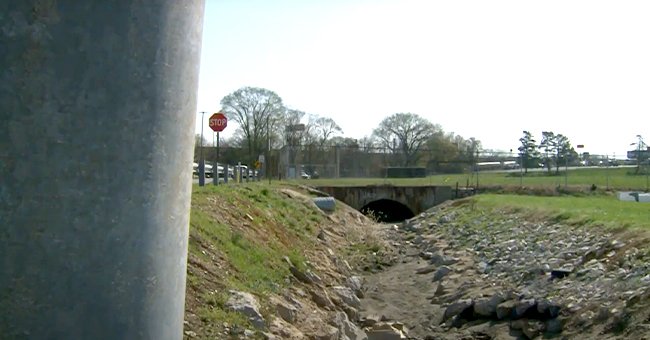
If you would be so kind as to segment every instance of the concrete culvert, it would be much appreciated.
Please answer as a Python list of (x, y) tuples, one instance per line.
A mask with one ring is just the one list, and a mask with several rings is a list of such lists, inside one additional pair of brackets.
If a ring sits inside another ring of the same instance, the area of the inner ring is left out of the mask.
[(380, 222), (400, 222), (415, 216), (413, 212), (405, 205), (396, 201), (385, 199), (375, 201), (371, 202), (365, 206), (360, 210), (363, 214), (374, 218)]

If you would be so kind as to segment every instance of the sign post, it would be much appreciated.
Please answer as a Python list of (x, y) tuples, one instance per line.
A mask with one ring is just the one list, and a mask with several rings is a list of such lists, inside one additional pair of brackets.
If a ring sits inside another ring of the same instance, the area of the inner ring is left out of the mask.
[[(216, 132), (216, 154), (215, 163), (213, 166), (213, 184), (218, 186), (219, 178), (219, 168), (218, 164), (219, 154), (219, 150), (220, 138), (219, 133), (224, 130), (227, 126), (227, 118), (222, 111), (213, 114), (209, 119), (209, 126), (212, 130)], [(226, 176), (225, 172), (223, 176)]]

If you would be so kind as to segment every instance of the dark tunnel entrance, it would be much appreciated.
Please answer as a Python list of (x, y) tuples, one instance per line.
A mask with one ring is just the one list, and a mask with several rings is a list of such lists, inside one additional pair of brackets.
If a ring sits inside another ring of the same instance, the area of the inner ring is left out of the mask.
[(401, 203), (396, 201), (385, 199), (381, 199), (370, 203), (360, 209), (363, 214), (374, 218), (380, 222), (400, 222), (410, 218), (415, 217), (413, 213), (408, 207)]

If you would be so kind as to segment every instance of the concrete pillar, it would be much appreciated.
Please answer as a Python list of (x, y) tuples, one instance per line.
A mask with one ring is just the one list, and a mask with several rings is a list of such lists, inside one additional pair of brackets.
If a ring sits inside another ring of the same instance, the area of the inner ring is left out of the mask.
[(95, 0), (73, 1), (22, 0), (0, 2), (0, 338), (62, 339), (182, 339), (189, 213), (192, 175), (191, 167), (203, 14), (203, 0), (113, 1)]

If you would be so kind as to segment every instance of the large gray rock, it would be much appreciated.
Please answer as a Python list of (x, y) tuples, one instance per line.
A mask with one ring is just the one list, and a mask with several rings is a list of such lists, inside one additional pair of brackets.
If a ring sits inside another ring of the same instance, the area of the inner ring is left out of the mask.
[(337, 312), (334, 319), (335, 326), (339, 329), (339, 340), (365, 340), (368, 338), (365, 332), (358, 327), (358, 326), (350, 321), (345, 313), (341, 312)]
[(488, 298), (483, 298), (475, 300), (473, 308), (474, 308), (474, 313), (480, 316), (485, 317), (491, 317), (496, 315), (497, 306), (505, 300), (503, 296), (498, 294)]
[(498, 305), (496, 311), (497, 317), (500, 321), (501, 320), (512, 317), (514, 308), (515, 308), (515, 302), (513, 301), (507, 301)]
[(451, 268), (450, 268), (446, 266), (441, 266), (443, 267), (438, 268), (434, 274), (433, 278), (433, 282), (435, 282), (439, 281), (447, 275), (452, 271)]
[(472, 308), (474, 302), (470, 299), (463, 299), (465, 300), (460, 300), (456, 302), (449, 305), (444, 312), (443, 321), (448, 320), (448, 319), (461, 314), (467, 310)]
[(363, 293), (363, 281), (361, 277), (357, 276), (351, 276), (346, 279), (346, 285), (354, 292), (357, 297), (362, 298), (363, 298), (364, 294)]
[(315, 287), (309, 291), (310, 294), (312, 299), (316, 304), (318, 306), (322, 308), (330, 309), (335, 306), (329, 297), (328, 293), (323, 289), (319, 287)]
[(430, 260), (430, 263), (437, 266), (446, 265), (452, 265), (458, 262), (458, 259), (448, 256), (437, 253), (438, 254), (433, 254)]
[(350, 288), (342, 286), (335, 286), (331, 288), (338, 297), (346, 304), (352, 307), (357, 308), (359, 307), (361, 303), (359, 299)]
[(231, 290), (230, 292), (231, 296), (226, 303), (226, 307), (229, 309), (247, 316), (253, 326), (259, 329), (266, 329), (265, 321), (259, 310), (260, 306), (256, 298), (250, 293)]
[(524, 317), (527, 312), (532, 309), (536, 309), (536, 303), (535, 299), (525, 299), (520, 301), (519, 301), (515, 304), (514, 311), (514, 317), (516, 318), (520, 318)]
[(270, 302), (275, 308), (278, 315), (285, 321), (292, 324), (296, 321), (296, 317), (298, 312), (297, 308), (279, 298), (275, 297), (271, 297)]

